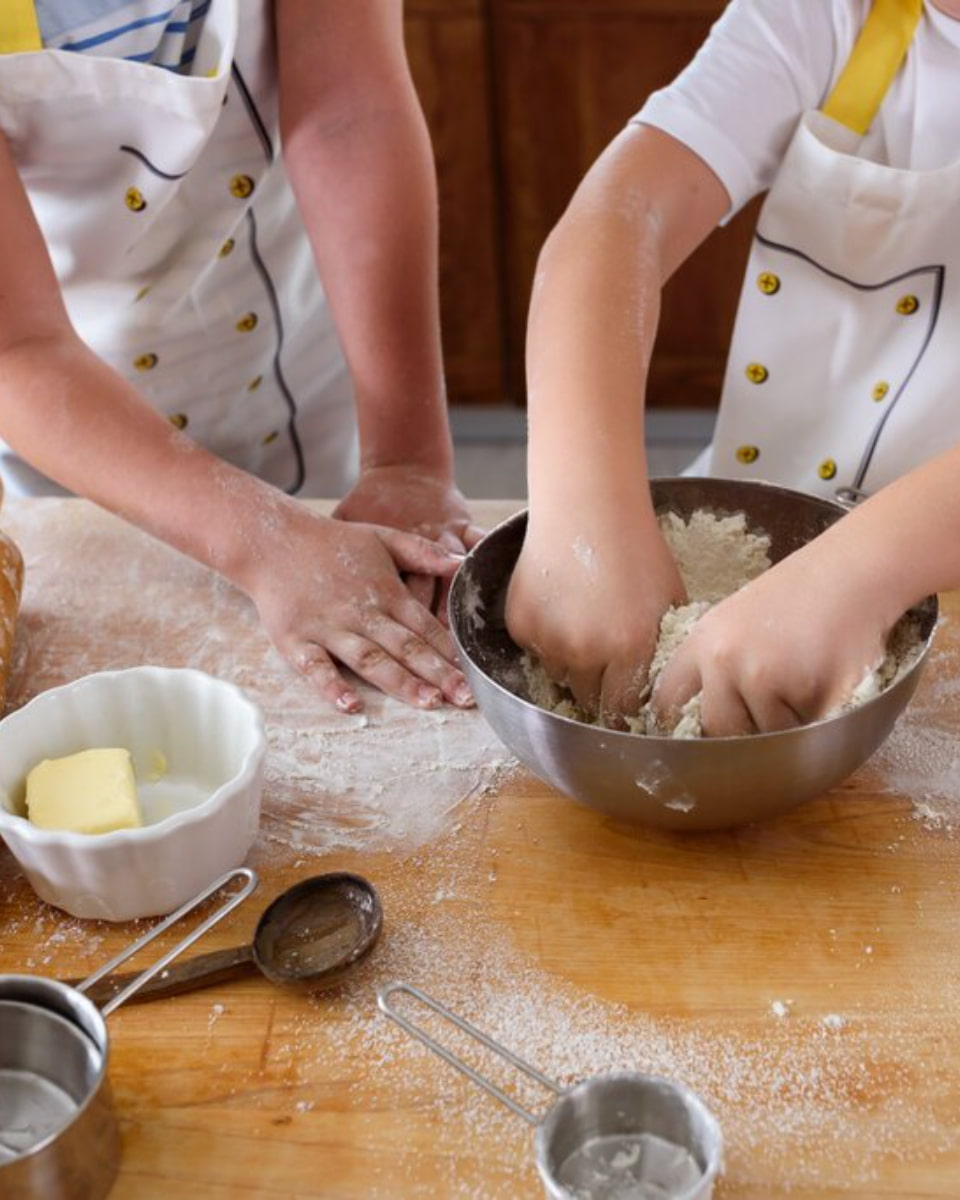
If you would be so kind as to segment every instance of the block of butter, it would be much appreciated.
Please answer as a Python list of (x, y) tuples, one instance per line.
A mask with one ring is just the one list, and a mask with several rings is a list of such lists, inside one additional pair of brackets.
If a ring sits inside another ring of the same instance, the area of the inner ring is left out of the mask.
[(143, 822), (138, 799), (131, 755), (126, 749), (96, 748), (55, 759), (43, 760), (28, 773), (26, 785), (26, 807), (29, 821), (41, 828), (91, 834), (97, 834), (142, 826)]

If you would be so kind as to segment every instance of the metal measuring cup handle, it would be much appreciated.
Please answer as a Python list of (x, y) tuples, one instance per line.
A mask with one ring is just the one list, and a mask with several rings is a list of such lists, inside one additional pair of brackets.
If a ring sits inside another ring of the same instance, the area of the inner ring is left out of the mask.
[(392, 996), (401, 993), (411, 996), (442, 1017), (551, 1092), (556, 1098), (564, 1093), (559, 1085), (514, 1053), (416, 987), (402, 982), (394, 982), (379, 988), (376, 1002), (381, 1012), (415, 1038), (530, 1124), (537, 1127), (541, 1118), (526, 1109), (491, 1081), (433, 1038), (423, 1029), (398, 1012), (389, 1002)]
[[(593, 1077), (565, 1090), (524, 1060), (414, 986), (395, 981), (379, 990), (377, 1000), (380, 1011), (428, 1048), (536, 1128), (535, 1163), (550, 1200), (571, 1200), (575, 1194), (562, 1178), (563, 1167), (572, 1150), (582, 1148), (608, 1131), (617, 1136), (657, 1135), (690, 1155), (699, 1173), (696, 1182), (678, 1181), (679, 1189), (668, 1193), (678, 1200), (711, 1200), (714, 1182), (722, 1162), (722, 1136), (716, 1120), (700, 1099), (684, 1086), (661, 1077), (624, 1071)], [(399, 1012), (389, 1002), (399, 992), (412, 997), (553, 1093), (557, 1099), (543, 1118), (533, 1115), (497, 1086)], [(623, 1126), (629, 1112), (638, 1109), (633, 1118), (637, 1125)], [(658, 1109), (657, 1119), (647, 1122), (653, 1108)]]
[(259, 881), (256, 872), (249, 868), (241, 867), (229, 871), (213, 882), (202, 892), (180, 907), (131, 945), (75, 986), (76, 990), (94, 999), (92, 991), (95, 985), (223, 887), (236, 880), (243, 879), (244, 885), (230, 896), (183, 939), (119, 990), (109, 989), (112, 993), (100, 1007), (102, 1014), (106, 1016), (120, 1006), (226, 916), (254, 891)]
[[(139, 1003), (181, 995), (201, 987), (219, 986), (246, 974), (255, 973), (252, 946), (244, 945), (200, 954), (178, 964), (171, 970), (162, 970), (159, 975), (142, 983), (134, 995), (127, 996)], [(136, 977), (136, 972), (105, 976), (86, 989), (86, 995), (101, 1009)], [(75, 987), (79, 985), (77, 979), (66, 979), (65, 983)]]

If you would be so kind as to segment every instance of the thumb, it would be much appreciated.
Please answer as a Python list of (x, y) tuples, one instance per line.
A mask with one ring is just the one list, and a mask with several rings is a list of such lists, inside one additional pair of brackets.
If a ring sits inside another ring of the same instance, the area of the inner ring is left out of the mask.
[(464, 556), (422, 536), (380, 526), (378, 535), (398, 567), (402, 571), (435, 576), (448, 577), (455, 573)]

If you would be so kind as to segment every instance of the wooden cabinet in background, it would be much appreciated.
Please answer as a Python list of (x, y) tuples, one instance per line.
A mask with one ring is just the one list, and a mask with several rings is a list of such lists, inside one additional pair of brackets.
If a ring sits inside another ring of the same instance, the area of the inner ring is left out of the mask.
[[(441, 220), (441, 291), (448, 384), (452, 403), (523, 404), (523, 336), (530, 290), (539, 249), (588, 167), (653, 90), (665, 84), (688, 62), (725, 5), (724, 0), (406, 0), (407, 51), (433, 138), (439, 179)], [(756, 213), (753, 205), (710, 239), (678, 272), (665, 291), (659, 334), (651, 370), (649, 403), (662, 406), (713, 407), (717, 402), (742, 274)]]
[(431, 132), (437, 169), (441, 213), (440, 280), (446, 371), (451, 403), (497, 404), (514, 401), (507, 388), (506, 325), (499, 213), (500, 195), (497, 135), (492, 115), (493, 83), (488, 5), (485, 0), (406, 0), (406, 45), (418, 92)]

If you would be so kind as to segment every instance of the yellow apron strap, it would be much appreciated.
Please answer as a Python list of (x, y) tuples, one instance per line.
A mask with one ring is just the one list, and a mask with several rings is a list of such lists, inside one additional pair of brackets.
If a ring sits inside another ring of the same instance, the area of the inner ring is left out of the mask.
[(34, 0), (0, 0), (0, 54), (34, 51), (42, 50), (42, 43), (35, 8)]
[(906, 54), (922, 11), (923, 0), (875, 0), (872, 8), (842, 73), (822, 109), (825, 114), (862, 136), (866, 133), (883, 100), (886, 93)]

